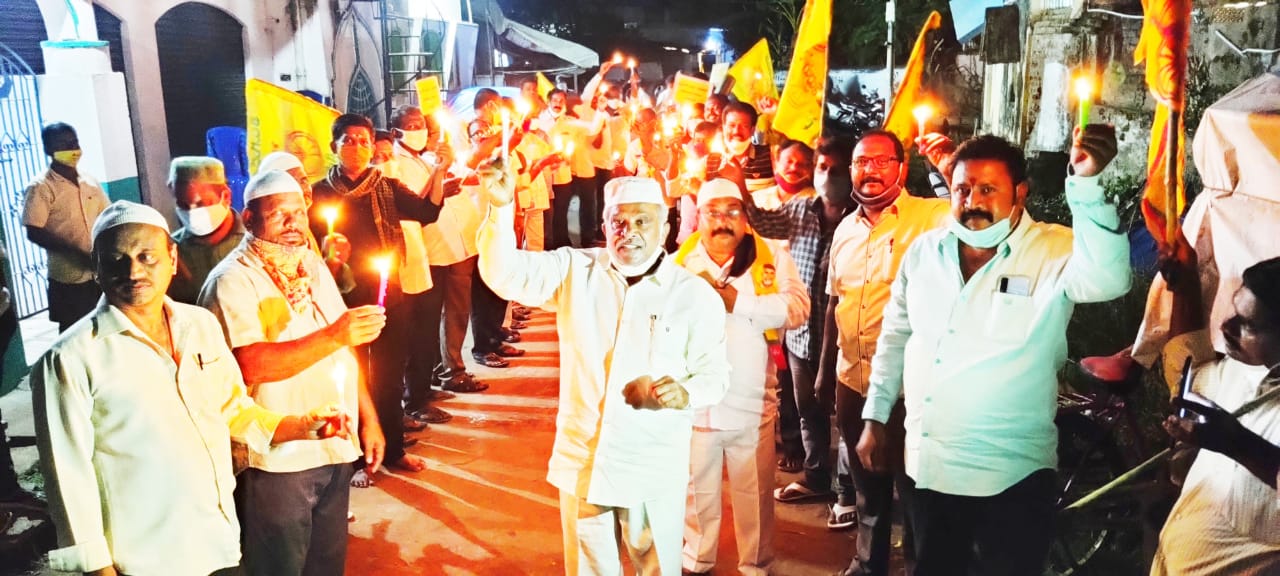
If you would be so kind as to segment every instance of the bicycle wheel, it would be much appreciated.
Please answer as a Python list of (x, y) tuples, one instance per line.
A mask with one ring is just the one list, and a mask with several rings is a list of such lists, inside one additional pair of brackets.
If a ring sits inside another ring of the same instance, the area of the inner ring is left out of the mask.
[[(1137, 531), (1140, 543), (1140, 507), (1121, 492), (1114, 497), (1107, 497), (1086, 509), (1069, 513), (1061, 512), (1056, 517), (1055, 537), (1045, 574), (1049, 576), (1062, 576), (1099, 573), (1089, 568), (1097, 564), (1100, 556)], [(1058, 506), (1059, 510), (1124, 473), (1126, 468), (1123, 458), (1109, 430), (1084, 414), (1061, 414), (1057, 420), (1059, 435), (1058, 447), (1060, 488)]]

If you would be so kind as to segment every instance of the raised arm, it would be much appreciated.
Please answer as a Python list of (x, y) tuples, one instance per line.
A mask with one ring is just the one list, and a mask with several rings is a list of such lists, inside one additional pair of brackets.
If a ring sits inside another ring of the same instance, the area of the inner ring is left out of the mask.
[(751, 193), (743, 193), (743, 205), (753, 230), (765, 238), (780, 240), (790, 239), (795, 223), (793, 214), (789, 206), (792, 201), (804, 202), (804, 199), (794, 199), (776, 209), (770, 210), (759, 207), (755, 202)]
[(1066, 199), (1072, 214), (1073, 243), (1072, 252), (1063, 277), (1066, 296), (1076, 303), (1099, 302), (1117, 298), (1128, 291), (1131, 281), (1128, 237), (1121, 228), (1115, 205), (1106, 201), (1098, 176), (1115, 156), (1117, 148), (1114, 128), (1104, 125), (1087, 125), (1083, 131), (1078, 131), (1071, 154), (1072, 175), (1066, 180)]
[(486, 165), (479, 170), (481, 195), (489, 204), (486, 216), (482, 221), (477, 235), (478, 269), (485, 283), (501, 297), (528, 305), (547, 308), (566, 277), (571, 257), (570, 250), (564, 249), (547, 252), (530, 252), (517, 249), (514, 228), (514, 210), (513, 201), (516, 176), (513, 171)]

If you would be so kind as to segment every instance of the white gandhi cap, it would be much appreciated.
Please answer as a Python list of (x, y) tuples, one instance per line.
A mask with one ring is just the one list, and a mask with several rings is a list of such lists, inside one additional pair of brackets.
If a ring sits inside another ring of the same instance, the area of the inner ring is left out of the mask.
[(286, 171), (297, 168), (305, 170), (301, 161), (294, 154), (282, 150), (273, 152), (262, 158), (255, 174), (261, 174), (275, 170)]
[(703, 208), (713, 200), (721, 198), (728, 198), (743, 201), (742, 195), (738, 185), (731, 181), (723, 178), (718, 178), (706, 182), (701, 186), (697, 194), (697, 204), (698, 208)]
[(92, 239), (94, 243), (102, 233), (112, 228), (127, 224), (142, 224), (154, 226), (163, 230), (167, 235), (170, 231), (167, 220), (156, 210), (149, 206), (123, 200), (118, 200), (103, 210), (95, 221), (91, 229)]
[(636, 177), (621, 177), (612, 179), (606, 184), (604, 192), (606, 207), (636, 203), (666, 205), (660, 184), (652, 178)]
[(272, 170), (259, 173), (249, 180), (244, 190), (244, 195), (246, 204), (256, 199), (277, 194), (294, 193), (301, 195), (302, 191), (300, 186), (293, 176), (281, 170)]

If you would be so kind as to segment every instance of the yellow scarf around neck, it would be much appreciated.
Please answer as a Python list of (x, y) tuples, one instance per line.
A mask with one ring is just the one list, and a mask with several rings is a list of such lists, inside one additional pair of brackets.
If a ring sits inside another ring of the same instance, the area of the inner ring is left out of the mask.
[[(755, 243), (755, 259), (751, 266), (750, 270), (756, 296), (778, 293), (776, 267), (772, 252), (767, 245), (758, 235), (750, 234), (750, 239)], [(679, 248), (675, 254), (675, 260), (676, 264), (683, 266), (686, 259), (699, 245), (701, 236), (700, 231), (694, 231)], [(770, 343), (775, 343), (779, 341), (778, 330), (774, 329), (764, 330), (765, 339)]]

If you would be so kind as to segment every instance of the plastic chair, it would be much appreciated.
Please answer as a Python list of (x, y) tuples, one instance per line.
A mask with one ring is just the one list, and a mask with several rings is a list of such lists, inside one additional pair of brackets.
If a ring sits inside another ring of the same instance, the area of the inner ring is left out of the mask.
[(243, 209), (243, 191), (249, 179), (246, 141), (247, 137), (245, 128), (230, 126), (220, 126), (209, 129), (206, 133), (206, 154), (221, 161), (223, 165), (228, 185), (232, 192), (232, 208), (238, 211)]

